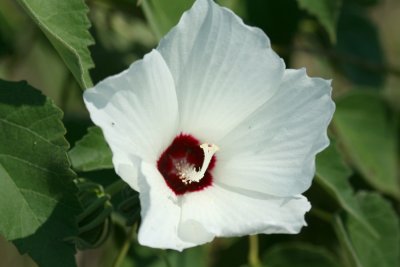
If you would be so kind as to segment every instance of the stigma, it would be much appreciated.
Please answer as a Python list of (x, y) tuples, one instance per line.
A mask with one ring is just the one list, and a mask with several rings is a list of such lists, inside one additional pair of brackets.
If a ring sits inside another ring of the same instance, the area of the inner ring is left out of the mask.
[(213, 180), (212, 171), (216, 163), (216, 153), (219, 149), (217, 145), (199, 142), (199, 140), (190, 134), (179, 134), (160, 156), (157, 162), (157, 166), (165, 181), (169, 188), (177, 195), (182, 195), (186, 193), (203, 190), (213, 184)]
[(205, 143), (199, 146), (201, 147), (204, 153), (204, 159), (202, 165), (200, 169), (196, 169), (194, 165), (189, 163), (184, 160), (178, 161), (175, 165), (176, 170), (178, 171), (178, 175), (184, 184), (189, 184), (193, 182), (199, 182), (204, 176), (208, 168), (212, 158), (219, 149), (218, 145)]

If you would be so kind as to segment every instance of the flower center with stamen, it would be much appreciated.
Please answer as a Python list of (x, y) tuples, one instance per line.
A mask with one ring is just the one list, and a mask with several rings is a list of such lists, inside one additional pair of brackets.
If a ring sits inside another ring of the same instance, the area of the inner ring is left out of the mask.
[(201, 145), (199, 141), (191, 135), (181, 134), (176, 137), (171, 144), (162, 154), (157, 162), (157, 166), (160, 172), (163, 176), (167, 184), (176, 195), (182, 195), (187, 192), (192, 192), (201, 190), (211, 185), (212, 183), (212, 179), (211, 170), (214, 168), (216, 160), (215, 154), (219, 148), (215, 145), (206, 143)]

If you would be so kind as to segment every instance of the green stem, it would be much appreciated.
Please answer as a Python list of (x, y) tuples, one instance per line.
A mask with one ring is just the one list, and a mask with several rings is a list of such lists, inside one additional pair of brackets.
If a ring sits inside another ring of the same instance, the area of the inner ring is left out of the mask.
[(259, 245), (258, 236), (256, 235), (252, 235), (250, 236), (249, 237), (249, 245), (248, 262), (251, 267), (260, 267), (262, 266), (259, 258)]
[(113, 267), (118, 267), (122, 264), (124, 259), (125, 259), (126, 255), (129, 250), (133, 236), (135, 233), (135, 225), (133, 225), (128, 233), (123, 245), (112, 266)]
[(97, 199), (93, 202), (87, 207), (85, 209), (82, 213), (77, 216), (77, 221), (79, 222), (86, 218), (89, 215), (102, 206), (104, 206), (105, 203), (110, 200), (110, 197), (107, 195), (105, 195)]
[(101, 213), (93, 220), (87, 224), (79, 228), (79, 234), (81, 234), (88, 231), (93, 229), (104, 223), (104, 222), (110, 215), (113, 209), (113, 207), (109, 204), (110, 205), (106, 205)]
[(112, 196), (120, 192), (126, 185), (126, 184), (122, 179), (118, 179), (118, 180), (114, 182), (110, 185), (105, 188), (105, 193), (111, 196)]
[(310, 211), (310, 214), (315, 216), (324, 221), (328, 223), (332, 223), (334, 218), (333, 217), (331, 214), (325, 211), (313, 207)]

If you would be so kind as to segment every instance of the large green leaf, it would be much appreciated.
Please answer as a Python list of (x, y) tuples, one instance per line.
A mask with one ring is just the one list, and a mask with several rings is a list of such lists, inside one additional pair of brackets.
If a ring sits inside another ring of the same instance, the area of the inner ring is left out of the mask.
[(79, 141), (78, 141), (74, 147), (69, 153), (73, 168), (78, 171), (88, 171), (104, 169), (109, 169), (113, 168), (112, 159), (112, 153), (108, 145), (105, 140), (103, 135), (101, 129), (97, 127), (90, 127), (87, 134)]
[(172, 0), (168, 1), (162, 0), (142, 0), (141, 3), (144, 12), (150, 25), (158, 39), (165, 35), (171, 28), (177, 24), (180, 18), (184, 11), (188, 10), (193, 4), (194, 0)]
[(336, 42), (336, 28), (342, 2), (342, 0), (297, 0), (301, 8), (308, 11), (311, 14), (315, 16), (328, 33), (330, 38), (331, 42)]
[(369, 224), (362, 212), (354, 195), (353, 190), (348, 180), (351, 174), (351, 171), (348, 166), (344, 162), (340, 153), (336, 146), (336, 142), (332, 141), (329, 147), (319, 154), (318, 155), (316, 161), (316, 166), (317, 182), (329, 191), (336, 199), (343, 209), (347, 212), (362, 224), (366, 226), (374, 234), (376, 234), (373, 228)]
[(94, 42), (88, 30), (90, 23), (86, 15), (88, 10), (83, 0), (69, 0), (65, 1), (55, 0), (17, 0), (27, 12), (33, 20), (40, 28), (47, 37), (58, 52), (82, 88), (87, 88), (92, 86), (92, 82), (89, 73), (89, 69), (93, 67), (93, 63), (88, 48)]
[(378, 234), (375, 238), (362, 224), (350, 217), (344, 223), (342, 219), (337, 218), (340, 237), (358, 267), (377, 267), (375, 266), (387, 267), (400, 266), (400, 234), (399, 219), (396, 213), (389, 203), (378, 194), (366, 193), (361, 193), (357, 195), (357, 199), (365, 215), (369, 222), (375, 229)]
[(340, 99), (336, 102), (337, 106), (334, 118), (334, 124), (336, 132), (352, 162), (363, 175), (364, 178), (372, 185), (378, 189), (395, 197), (400, 198), (400, 190), (398, 178), (398, 168), (397, 143), (395, 121), (391, 116), (385, 102), (377, 93), (369, 92), (355, 92)]
[(77, 235), (78, 230), (74, 217), (82, 211), (76, 196), (76, 188), (72, 180), (75, 174), (71, 171), (66, 152), (69, 146), (64, 138), (65, 130), (61, 122), (62, 112), (49, 100), (24, 82), (6, 82), (0, 80), (0, 233), (15, 244), (21, 253), (29, 253), (40, 267), (66, 267), (75, 266), (74, 256), (75, 252), (75, 246), (64, 241), (67, 237)]
[(272, 267), (337, 267), (341, 266), (329, 252), (324, 249), (320, 247), (305, 243), (294, 243), (292, 244), (283, 244), (275, 246), (266, 253), (263, 258), (263, 262), (265, 262), (265, 266)]

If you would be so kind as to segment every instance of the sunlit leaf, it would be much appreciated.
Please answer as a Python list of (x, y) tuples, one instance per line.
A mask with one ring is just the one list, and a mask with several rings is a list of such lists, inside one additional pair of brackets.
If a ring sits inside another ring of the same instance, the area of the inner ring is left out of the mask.
[(162, 0), (143, 0), (139, 3), (141, 3), (143, 10), (150, 25), (158, 39), (165, 35), (171, 28), (177, 24), (180, 18), (184, 11), (188, 10), (193, 4), (194, 0), (172, 0), (168, 1)]
[(263, 258), (263, 262), (265, 262), (265, 266), (272, 267), (341, 267), (340, 263), (327, 251), (319, 246), (315, 246), (310, 244), (302, 243), (295, 243), (293, 244), (285, 244), (277, 245), (271, 249), (265, 254)]
[[(58, 52), (82, 88), (87, 88), (92, 86), (92, 82), (89, 73), (89, 69), (93, 67), (93, 63), (88, 48), (89, 45), (93, 44), (93, 40), (88, 30), (90, 23), (86, 15), (88, 10), (83, 0), (70, 0), (66, 1), (52, 0), (17, 0), (33, 20), (40, 28)], [(49, 66), (49, 74), (51, 69)]]
[(69, 146), (64, 138), (65, 130), (61, 122), (62, 112), (49, 100), (24, 82), (13, 83), (0, 80), (0, 233), (15, 244), (21, 253), (28, 253), (40, 267), (68, 267), (75, 266), (74, 256), (75, 252), (75, 246), (64, 241), (65, 238), (76, 235), (78, 230), (76, 225), (75, 216), (80, 213), (81, 208), (76, 196), (76, 188), (72, 180), (75, 174), (71, 171), (66, 152)]
[(74, 147), (69, 153), (73, 168), (78, 171), (88, 171), (104, 169), (109, 169), (113, 167), (112, 160), (112, 154), (110, 149), (106, 142), (102, 133), (101, 129), (97, 127), (92, 127), (88, 129), (88, 133), (79, 141), (78, 141)]
[(342, 2), (342, 0), (297, 0), (299, 4), (300, 8), (301, 8), (307, 11), (311, 14), (315, 16), (328, 33), (330, 38), (331, 42), (336, 43), (336, 28)]
[(387, 267), (400, 266), (400, 238), (399, 219), (396, 213), (389, 203), (379, 195), (374, 193), (361, 193), (357, 195), (357, 199), (361, 207), (369, 222), (375, 229), (379, 236), (374, 237), (362, 224), (350, 217), (346, 222), (337, 217), (339, 228), (339, 234), (346, 248), (352, 257), (357, 267), (373, 267), (378, 266)]
[(398, 169), (397, 142), (395, 122), (394, 118), (392, 118), (384, 100), (377, 94), (370, 92), (355, 92), (336, 101), (337, 107), (334, 117), (334, 124), (336, 132), (348, 155), (357, 169), (361, 172), (363, 176), (370, 184), (383, 192), (390, 194), (395, 197), (400, 198), (400, 190), (398, 178)]

